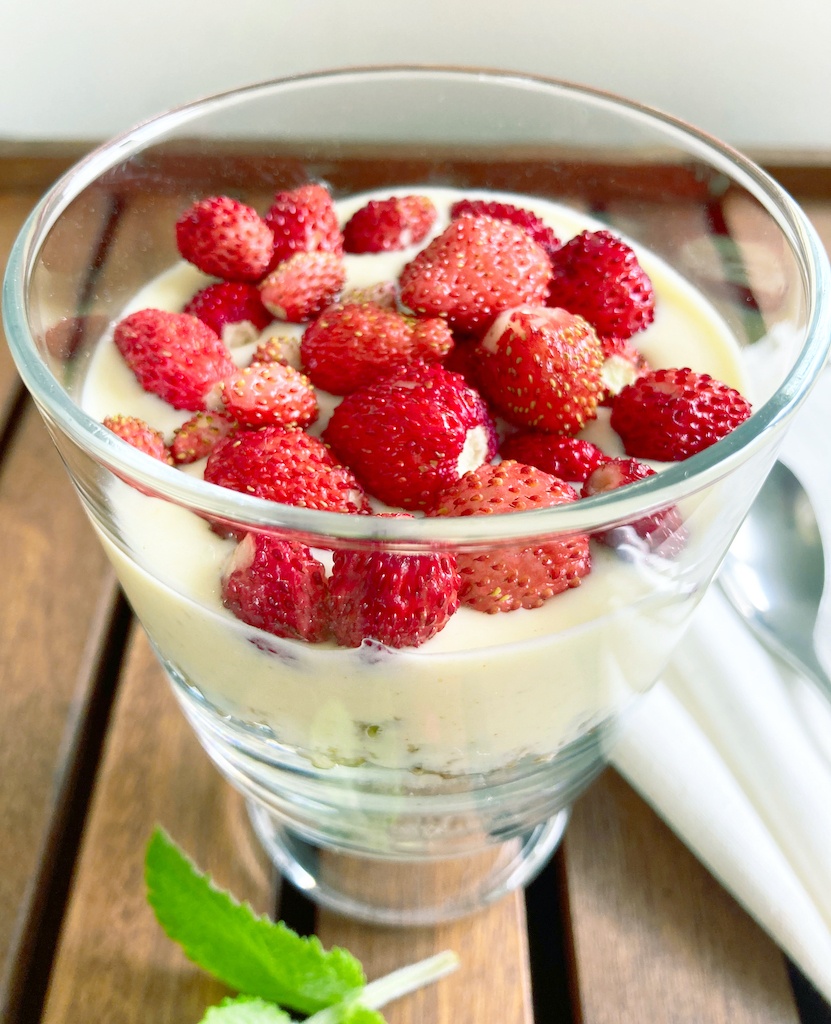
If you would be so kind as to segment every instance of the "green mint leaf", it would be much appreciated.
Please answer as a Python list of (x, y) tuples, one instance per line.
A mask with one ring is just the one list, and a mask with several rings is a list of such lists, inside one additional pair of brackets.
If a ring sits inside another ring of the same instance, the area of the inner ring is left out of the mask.
[(345, 1006), (343, 1014), (338, 1020), (338, 1024), (387, 1024), (386, 1019), (376, 1010), (370, 1008), (360, 1003), (353, 1003)]
[(200, 1024), (293, 1024), (292, 1018), (273, 1003), (252, 996), (239, 996), (225, 998), (221, 1003), (208, 1009)]
[(385, 1024), (384, 1018), (376, 1012), (379, 1008), (453, 972), (459, 965), (458, 957), (451, 951), (445, 951), (398, 969), (368, 984), (364, 989), (351, 994), (342, 1002), (324, 1009), (307, 1019), (305, 1024)]
[(344, 1001), (329, 1007), (312, 1016), (307, 1018), (304, 1024), (387, 1024), (386, 1019), (377, 1010), (361, 1002), (359, 996), (355, 998), (348, 998)]
[(316, 937), (302, 938), (282, 923), (256, 916), (249, 905), (240, 903), (213, 885), (208, 875), (201, 873), (163, 830), (157, 827), (150, 838), (146, 852), (145, 867), (148, 900), (166, 934), (181, 945), (190, 959), (233, 989), (308, 1015), (334, 1004), (365, 985), (365, 977), (359, 961), (343, 948), (326, 951)]

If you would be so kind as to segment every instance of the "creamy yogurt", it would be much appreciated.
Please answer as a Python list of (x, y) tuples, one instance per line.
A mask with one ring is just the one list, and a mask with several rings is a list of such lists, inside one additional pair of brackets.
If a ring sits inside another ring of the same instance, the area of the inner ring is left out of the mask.
[[(684, 627), (695, 591), (684, 568), (700, 559), (705, 510), (694, 505), (683, 509), (690, 538), (678, 560), (648, 558), (626, 561), (610, 549), (592, 543), (593, 569), (580, 586), (548, 600), (541, 608), (489, 615), (461, 608), (438, 635), (416, 649), (392, 650), (373, 644), (354, 650), (278, 638), (242, 623), (221, 605), (220, 576), (235, 543), (216, 536), (202, 519), (184, 509), (143, 494), (114, 478), (109, 489), (117, 535), (102, 537), (131, 604), (172, 671), (219, 714), (297, 751), (318, 765), (363, 765), (452, 775), (490, 772), (526, 760), (546, 760), (623, 708), (633, 694), (648, 687), (665, 664)], [(661, 261), (645, 252), (638, 255), (656, 290), (655, 322), (634, 339), (652, 366), (689, 366), (742, 388), (739, 350), (730, 331), (704, 299)], [(82, 398), (85, 409), (98, 419), (118, 413), (142, 417), (167, 435), (188, 417), (140, 388), (109, 337), (103, 339), (90, 364)], [(124, 313), (151, 306), (176, 311), (209, 279), (183, 263), (139, 291)], [(400, 253), (346, 256), (348, 287), (392, 279), (423, 244)], [(523, 197), (499, 196), (538, 213), (565, 239), (596, 223), (563, 207)], [(603, 410), (582, 434), (614, 455), (623, 452)], [(428, 189), (440, 212), (461, 196), (451, 190)], [(338, 205), (342, 223), (372, 196), (362, 195)], [(311, 431), (319, 434), (337, 400), (322, 396), (322, 415)], [(279, 324), (266, 332), (302, 334), (303, 326)], [(253, 344), (233, 350), (240, 365), (249, 361)], [(201, 474), (201, 463), (186, 470)]]

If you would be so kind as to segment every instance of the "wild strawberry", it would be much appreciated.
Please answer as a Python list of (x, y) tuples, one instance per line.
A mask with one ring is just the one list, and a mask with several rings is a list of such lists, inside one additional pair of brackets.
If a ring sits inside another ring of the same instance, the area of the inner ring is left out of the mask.
[(646, 357), (634, 346), (630, 339), (622, 339), (605, 336), (600, 338), (604, 356), (604, 361), (600, 371), (604, 389), (601, 405), (610, 405), (615, 396), (627, 385), (633, 383), (650, 370)]
[(183, 312), (196, 316), (214, 330), (229, 348), (251, 343), (272, 322), (272, 316), (262, 303), (258, 288), (251, 283), (235, 281), (222, 281), (210, 285), (196, 293), (186, 305)]
[(442, 364), (447, 370), (461, 375), (472, 388), (482, 391), (479, 381), (479, 369), (481, 365), (481, 352), (478, 339), (474, 338), (456, 335), (453, 346)]
[(279, 426), (267, 426), (257, 430), (243, 430), (221, 441), (208, 458), (204, 477), (209, 482), (251, 495), (281, 503), (321, 510), (352, 513), (369, 511), (366, 496), (350, 470), (337, 463), (324, 443), (299, 429)]
[(499, 315), (481, 343), (478, 377), (484, 394), (504, 417), (516, 425), (543, 431), (574, 434), (596, 416), (596, 408), (603, 391), (601, 368), (603, 360), (601, 345), (593, 328), (580, 317), (562, 310), (539, 306), (520, 306)]
[(227, 196), (215, 196), (194, 203), (176, 222), (176, 239), (181, 256), (207, 274), (229, 280), (256, 281), (267, 271), (273, 255), (273, 232), (253, 208)]
[(429, 232), (436, 220), (437, 212), (431, 200), (424, 196), (411, 195), (403, 197), (392, 197), (382, 200), (371, 200), (354, 214), (346, 224), (343, 231), (345, 251), (349, 253), (375, 253), (385, 251), (396, 251), (421, 242)]
[(454, 337), (446, 321), (438, 317), (424, 318), (408, 318), (412, 329), (412, 344), (414, 357), (428, 363), (439, 360), (444, 361), (454, 345)]
[[(606, 531), (599, 531), (592, 534), (593, 539), (615, 548), (644, 548), (665, 557), (671, 557), (682, 549), (686, 540), (686, 533), (681, 515), (677, 506), (668, 506)], [(581, 496), (586, 497), (620, 488), (655, 475), (655, 471), (635, 459), (615, 458), (607, 461), (591, 474), (583, 484)]]
[(318, 416), (318, 406), (315, 392), (308, 378), (292, 367), (276, 362), (264, 363), (254, 363), (240, 370), (222, 383), (221, 399), (228, 414), (244, 427), (257, 427), (276, 424), (286, 426), (308, 427)]
[(335, 299), (343, 286), (345, 279), (345, 269), (341, 255), (331, 252), (316, 251), (312, 252), (297, 252), (276, 266), (260, 284), (260, 296), (265, 307), (276, 317), (282, 320), (297, 323), (310, 320)]
[(342, 294), (340, 302), (359, 303), (369, 302), (386, 309), (397, 309), (397, 284), (393, 281), (382, 281), (372, 284), (347, 288)]
[(163, 462), (170, 464), (171, 456), (161, 433), (148, 425), (143, 419), (124, 415), (116, 415), (104, 419), (103, 425), (129, 444), (141, 451)]
[(144, 389), (160, 397), (178, 409), (201, 410), (208, 406), (216, 385), (236, 369), (227, 348), (215, 332), (196, 317), (183, 313), (171, 313), (155, 309), (145, 309), (129, 315), (117, 324), (114, 333), (115, 345)]
[(463, 199), (453, 204), (450, 210), (450, 215), (452, 219), (467, 215), (477, 216), (486, 215), (512, 223), (525, 230), (548, 256), (561, 247), (561, 241), (553, 230), (531, 211), (510, 204), (497, 201)]
[[(525, 547), (516, 546), (457, 554), (457, 566), (462, 581), (459, 595), (461, 603), (483, 612), (507, 612), (522, 608), (536, 608), (555, 595), (578, 585), (592, 567), (588, 538), (583, 535), (575, 535)], [(551, 507), (576, 500), (577, 492), (568, 484), (534, 467), (507, 460), (495, 466), (486, 465), (467, 473), (440, 493), (433, 516), (467, 516), (505, 513)]]
[(343, 395), (355, 390), (402, 366), (419, 359), (428, 362), (439, 361), (453, 345), (451, 333), (443, 321), (414, 321), (391, 309), (385, 309), (371, 302), (357, 303), (342, 303), (329, 306), (305, 331), (301, 345), (302, 364), (314, 385), (332, 394)]
[(587, 440), (559, 435), (540, 433), (517, 433), (507, 437), (500, 447), (501, 458), (534, 466), (553, 476), (569, 482), (584, 482), (589, 475), (610, 458), (601, 449)]
[(237, 430), (237, 423), (229, 416), (220, 412), (198, 412), (175, 431), (170, 447), (172, 457), (175, 463), (181, 465), (193, 463), (208, 456), (222, 439)]
[(272, 333), (262, 337), (253, 354), (251, 362), (275, 362), (290, 366), (299, 371), (302, 367), (300, 352), (300, 337), (293, 334)]
[(381, 552), (335, 550), (329, 587), (332, 631), (340, 646), (358, 647), (367, 639), (394, 648), (419, 646), (441, 630), (459, 607), (458, 595), (460, 581), (454, 557), (444, 554), (409, 555)]
[(549, 291), (548, 305), (564, 308), (585, 318), (600, 335), (625, 339), (649, 325), (654, 317), (654, 294), (651, 281), (640, 265), (634, 251), (619, 238), (606, 230), (593, 232), (585, 231), (571, 239), (551, 256), (553, 275)]
[(453, 328), (465, 333), (481, 335), (503, 310), (525, 303), (543, 303), (551, 273), (549, 261), (545, 254), (524, 230), (510, 223), (487, 216), (475, 217), (464, 216), (457, 219), (404, 267), (399, 280), (402, 303), (419, 315), (443, 316)]
[(700, 374), (684, 368), (655, 370), (644, 375), (621, 391), (612, 404), (611, 426), (621, 437), (626, 453), (635, 457), (665, 461), (680, 461), (707, 448), (732, 431), (751, 414), (751, 405), (736, 390), (706, 374)]
[(248, 533), (238, 544), (222, 576), (221, 585), (223, 603), (238, 618), (250, 625), (278, 636), (314, 642), (325, 640), (328, 634), (327, 583), (324, 568), (305, 546), (267, 536)]
[(386, 504), (414, 510), (431, 508), (440, 489), (494, 456), (496, 448), (495, 430), (481, 397), (458, 376), (437, 365), (414, 363), (398, 372), (350, 393), (336, 408), (323, 435), (339, 457), (350, 466), (370, 493)]
[(316, 183), (309, 183), (292, 190), (280, 192), (274, 198), (271, 206), (265, 216), (265, 222), (273, 232), (274, 250), (271, 268), (298, 252), (324, 251), (340, 255), (343, 251), (343, 240), (331, 196), (325, 187)]

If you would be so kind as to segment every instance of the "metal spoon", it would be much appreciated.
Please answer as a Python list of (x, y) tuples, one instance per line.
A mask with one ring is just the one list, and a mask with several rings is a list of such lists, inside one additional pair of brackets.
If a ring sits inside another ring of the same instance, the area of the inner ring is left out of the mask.
[(776, 462), (734, 540), (720, 573), (719, 582), (724, 593), (761, 641), (798, 671), (810, 677), (831, 700), (831, 679), (819, 660), (814, 639), (818, 611), (824, 588), (824, 557), (821, 537), (810, 499), (798, 479), (782, 462)]

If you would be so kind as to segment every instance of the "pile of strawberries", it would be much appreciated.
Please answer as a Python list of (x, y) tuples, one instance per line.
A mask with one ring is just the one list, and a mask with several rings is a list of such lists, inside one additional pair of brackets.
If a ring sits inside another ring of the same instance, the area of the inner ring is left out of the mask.
[[(265, 215), (226, 195), (196, 202), (175, 224), (180, 255), (216, 280), (191, 298), (181, 313), (145, 308), (116, 325), (114, 342), (144, 389), (193, 414), (168, 442), (144, 422), (118, 415), (105, 421), (122, 439), (173, 465), (204, 459), (206, 481), (282, 503), (349, 514), (372, 514), (373, 507), (391, 506), (394, 515), (467, 516), (549, 507), (642, 479), (653, 471), (639, 460), (679, 461), (716, 442), (750, 415), (749, 403), (730, 387), (686, 368), (650, 370), (632, 339), (654, 319), (653, 286), (630, 247), (608, 231), (585, 231), (564, 243), (532, 212), (503, 202), (462, 200), (449, 209), (450, 223), (405, 264), (399, 278), (361, 291), (345, 291), (345, 255), (396, 251), (420, 245), (434, 229), (438, 214), (430, 198), (414, 195), (369, 201), (341, 229), (329, 191), (317, 183), (278, 193)], [(489, 613), (534, 607), (578, 583), (591, 569), (589, 538), (580, 535), (529, 547), (456, 555), (411, 555), (338, 551), (329, 573), (307, 547), (265, 536), (243, 535), (223, 577), (223, 601), (241, 620), (275, 634), (317, 642), (331, 638), (342, 645), (416, 646), (437, 633), (461, 604)], [(640, 543), (665, 555), (678, 551), (684, 530), (676, 509), (641, 518), (629, 531)], [(611, 406), (611, 422), (630, 458), (613, 459), (578, 434), (603, 405)], [(238, 368), (230, 350), (259, 336), (274, 320), (306, 324), (300, 342), (272, 335), (259, 344), (249, 365)], [(340, 399), (319, 437), (307, 430), (318, 420), (320, 391)], [(593, 539), (618, 544), (620, 531)]]

